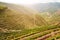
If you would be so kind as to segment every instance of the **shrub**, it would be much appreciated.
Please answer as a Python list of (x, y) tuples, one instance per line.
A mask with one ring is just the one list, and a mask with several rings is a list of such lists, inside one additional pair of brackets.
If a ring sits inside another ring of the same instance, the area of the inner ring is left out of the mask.
[(6, 6), (2, 5), (0, 5), (0, 12), (4, 11), (8, 8)]

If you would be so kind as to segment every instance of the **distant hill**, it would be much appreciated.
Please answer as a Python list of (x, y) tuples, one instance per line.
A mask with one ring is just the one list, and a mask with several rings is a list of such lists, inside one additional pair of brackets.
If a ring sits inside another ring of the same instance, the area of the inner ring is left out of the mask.
[(41, 12), (54, 12), (60, 9), (60, 3), (56, 2), (53, 2), (49, 3), (41, 3), (33, 5), (32, 6), (33, 8)]
[(58, 2), (52, 2), (48, 3), (40, 3), (32, 5), (30, 7), (38, 11), (39, 11), (43, 18), (51, 24), (53, 24), (51, 25), (55, 24), (59, 23), (60, 25), (60, 20), (59, 22), (60, 18), (60, 3)]
[[(18, 5), (5, 3), (0, 2), (0, 6), (3, 5), (1, 6), (5, 5), (6, 8), (7, 6), (6, 10), (3, 10), (3, 12), (0, 12), (0, 28), (6, 29), (10, 30), (9, 29), (19, 30), (17, 29), (29, 29), (34, 28), (38, 26), (38, 27), (41, 26), (47, 25), (47, 23), (39, 14), (38, 16), (39, 12), (36, 11), (29, 8), (27, 8), (23, 6), (19, 5), (21, 6)], [(3, 6), (3, 8), (4, 8), (4, 7)]]

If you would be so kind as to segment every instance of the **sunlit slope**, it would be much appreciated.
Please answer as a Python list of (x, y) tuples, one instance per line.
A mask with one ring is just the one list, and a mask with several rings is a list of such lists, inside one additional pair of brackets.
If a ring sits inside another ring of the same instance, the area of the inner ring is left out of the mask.
[(48, 12), (42, 12), (41, 14), (44, 19), (51, 25), (56, 25), (60, 26), (60, 14), (59, 10), (51, 14)]
[[(1, 5), (5, 5), (7, 7), (6, 10), (3, 9), (3, 10), (0, 12), (0, 28), (3, 28), (3, 29), (25, 29), (26, 28), (26, 29), (29, 29), (29, 28), (34, 28), (38, 26), (43, 26), (43, 25), (47, 25), (46, 21), (40, 15), (38, 15), (38, 12), (32, 10), (28, 8), (22, 6), (14, 5), (14, 4), (4, 4), (4, 3), (0, 3)], [(3, 8), (5, 8), (3, 7)]]
[(60, 26), (60, 12), (57, 12), (60, 10), (56, 11), (53, 15), (52, 13), (52, 17), (50, 18), (51, 20), (50, 19), (50, 24), (55, 25), (56, 25)]
[(41, 14), (42, 16), (48, 23), (52, 25), (57, 25), (58, 23), (60, 27), (60, 3), (58, 2), (51, 2), (49, 3), (39, 3), (31, 6), (31, 8), (32, 8), (40, 12), (40, 16)]

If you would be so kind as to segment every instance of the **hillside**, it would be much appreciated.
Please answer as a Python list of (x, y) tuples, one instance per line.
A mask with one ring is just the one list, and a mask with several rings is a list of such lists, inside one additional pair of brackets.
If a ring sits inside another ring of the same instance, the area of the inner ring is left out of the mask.
[[(26, 8), (23, 6), (21, 6), (13, 4), (1, 3), (0, 4), (1, 5), (3, 6), (4, 4), (7, 8), (6, 10), (2, 10), (5, 12), (1, 12), (0, 15), (0, 28), (7, 29), (18, 29), (16, 30), (21, 29), (27, 28), (26, 29), (34, 28), (38, 26), (41, 26), (46, 25), (46, 21), (39, 15), (38, 16), (38, 12), (35, 12), (35, 11), (28, 8)], [(3, 7), (3, 8), (4, 8), (5, 7)]]
[[(12, 4), (0, 2), (0, 40), (59, 40), (60, 38), (60, 11), (59, 10), (55, 12), (49, 13), (51, 12), (40, 12), (37, 10), (23, 6), (22, 5)], [(52, 15), (52, 13), (53, 13), (53, 14)]]
[[(35, 9), (35, 10), (40, 12), (40, 16), (41, 14), (42, 16), (49, 24), (54, 25), (55, 25), (60, 24), (60, 20), (59, 22), (60, 18), (60, 3), (58, 2), (52, 2), (48, 3), (40, 3), (33, 5), (29, 6), (34, 9)], [(59, 25), (59, 26), (60, 26), (60, 25)]]

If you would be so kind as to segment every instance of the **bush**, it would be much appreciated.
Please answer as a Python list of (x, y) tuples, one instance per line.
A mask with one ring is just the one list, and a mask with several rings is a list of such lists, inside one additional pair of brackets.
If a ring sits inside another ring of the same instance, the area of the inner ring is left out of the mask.
[(8, 8), (6, 6), (2, 5), (0, 5), (0, 12), (4, 11)]

